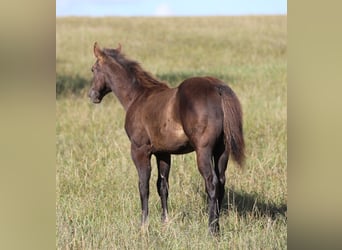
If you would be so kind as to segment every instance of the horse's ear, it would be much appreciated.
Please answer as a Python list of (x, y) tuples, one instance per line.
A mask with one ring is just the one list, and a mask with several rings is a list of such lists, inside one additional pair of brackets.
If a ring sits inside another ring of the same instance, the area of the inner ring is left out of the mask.
[(122, 48), (121, 43), (118, 43), (118, 48), (116, 50), (120, 53)]
[(104, 53), (99, 46), (97, 42), (95, 42), (94, 45), (94, 53), (95, 57), (99, 59), (104, 57)]

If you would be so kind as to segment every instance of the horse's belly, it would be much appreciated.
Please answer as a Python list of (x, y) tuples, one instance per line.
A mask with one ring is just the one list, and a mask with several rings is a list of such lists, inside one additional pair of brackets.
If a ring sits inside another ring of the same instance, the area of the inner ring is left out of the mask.
[(154, 151), (160, 151), (172, 153), (177, 153), (190, 152), (191, 150), (189, 140), (184, 131), (181, 125), (176, 123), (171, 124), (165, 125), (155, 131), (151, 137), (151, 140)]

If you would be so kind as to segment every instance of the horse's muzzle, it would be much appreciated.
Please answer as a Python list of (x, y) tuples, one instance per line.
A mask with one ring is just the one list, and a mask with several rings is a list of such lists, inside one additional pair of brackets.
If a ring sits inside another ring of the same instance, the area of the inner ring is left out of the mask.
[(100, 93), (91, 89), (88, 94), (88, 96), (92, 101), (94, 103), (99, 103), (101, 102)]

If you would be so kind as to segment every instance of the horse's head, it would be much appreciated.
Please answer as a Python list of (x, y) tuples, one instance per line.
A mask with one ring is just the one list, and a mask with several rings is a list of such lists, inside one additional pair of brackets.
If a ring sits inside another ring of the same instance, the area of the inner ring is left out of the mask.
[[(95, 42), (94, 47), (94, 54), (97, 60), (96, 61), (94, 65), (92, 66), (91, 71), (93, 72), (93, 76), (92, 85), (90, 90), (88, 94), (89, 98), (94, 102), (92, 103), (100, 103), (103, 97), (108, 93), (112, 91), (112, 90), (109, 84), (110, 83), (109, 78), (109, 66), (108, 68), (109, 63), (109, 59), (105, 51), (101, 50), (101, 49), (97, 43), (98, 42)], [(121, 49), (119, 46), (118, 50)]]

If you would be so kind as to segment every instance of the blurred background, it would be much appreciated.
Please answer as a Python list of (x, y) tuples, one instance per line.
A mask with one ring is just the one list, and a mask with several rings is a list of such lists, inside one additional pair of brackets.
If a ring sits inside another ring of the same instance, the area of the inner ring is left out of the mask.
[[(100, 5), (110, 2), (115, 3), (115, 9), (128, 4), (134, 7), (126, 14), (114, 13), (114, 8), (96, 15), (145, 15), (137, 9), (154, 1), (92, 1), (99, 4), (83, 13), (75, 12), (85, 1), (54, 1), (35, 0), (5, 2), (0, 10), (1, 48), (1, 84), (2, 90), (0, 94), (1, 120), (0, 127), (1, 135), (0, 179), (1, 189), (1, 234), (0, 249), (46, 249), (55, 248), (56, 236), (55, 210), (56, 206), (56, 137), (55, 133), (56, 117), (56, 17), (85, 15), (91, 16)], [(341, 37), (338, 26), (341, 22), (340, 4), (337, 0), (319, 1), (288, 1), (288, 6), (282, 1), (262, 1), (270, 6), (282, 2), (282, 12), (260, 12), (260, 14), (281, 14), (285, 12), (288, 18), (288, 112), (289, 164), (288, 168), (290, 201), (289, 246), (302, 244), (313, 249), (336, 249), (340, 246), (341, 218), (341, 161), (339, 157), (342, 139), (340, 129), (342, 125), (341, 112)], [(222, 3), (231, 1), (210, 1), (218, 6), (215, 13), (208, 12), (202, 15), (259, 15), (255, 12), (223, 13)], [(148, 15), (171, 15), (179, 15), (172, 4), (158, 10), (156, 4)], [(257, 1), (233, 1), (243, 3), (246, 8), (251, 5), (257, 8)], [(184, 6), (191, 1), (182, 1)], [(77, 7), (71, 8), (71, 2)]]

